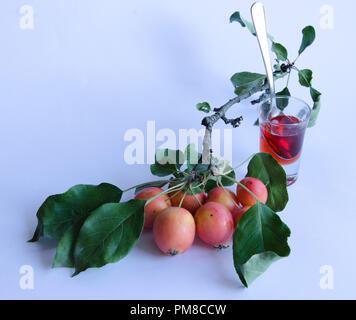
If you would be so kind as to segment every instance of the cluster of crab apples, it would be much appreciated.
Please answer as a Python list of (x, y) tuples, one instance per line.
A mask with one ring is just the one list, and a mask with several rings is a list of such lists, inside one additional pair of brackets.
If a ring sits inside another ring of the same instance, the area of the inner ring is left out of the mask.
[(190, 248), (194, 241), (196, 232), (202, 241), (214, 247), (222, 247), (231, 240), (237, 225), (245, 212), (258, 201), (266, 203), (268, 195), (267, 189), (263, 182), (255, 178), (250, 177), (241, 180), (237, 187), (236, 194), (230, 190), (222, 187), (218, 187), (210, 191), (207, 195), (203, 192), (195, 195), (189, 194), (183, 190), (162, 195), (157, 197), (164, 190), (154, 187), (150, 187), (143, 190), (136, 195), (135, 199), (150, 200), (145, 207), (145, 228), (153, 229), (154, 239), (157, 245), (162, 252), (169, 255), (174, 255), (181, 254)]

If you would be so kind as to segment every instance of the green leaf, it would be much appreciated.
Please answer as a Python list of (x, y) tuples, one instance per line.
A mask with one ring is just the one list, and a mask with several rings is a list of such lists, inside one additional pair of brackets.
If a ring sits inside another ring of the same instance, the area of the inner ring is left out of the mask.
[(72, 224), (85, 218), (89, 213), (103, 204), (109, 202), (117, 202), (121, 201), (122, 191), (114, 185), (103, 183), (97, 186), (91, 185), (77, 185), (71, 188), (63, 194), (52, 195), (46, 199), (37, 212), (38, 224), (34, 235), (30, 242), (38, 241), (42, 237), (47, 237), (59, 240)]
[(312, 111), (309, 122), (308, 126), (309, 128), (314, 126), (316, 123), (316, 121), (320, 111), (321, 105), (320, 98), (318, 101), (314, 102), (314, 107), (313, 105)]
[(77, 221), (65, 231), (57, 246), (55, 259), (53, 263), (52, 268), (60, 267), (64, 267), (73, 268), (74, 266), (74, 251), (75, 243), (77, 239), (80, 229), (85, 220), (84, 216), (83, 219)]
[(276, 92), (276, 96), (291, 96), (291, 94), (288, 88), (289, 87), (285, 87), (283, 90), (277, 93)]
[[(256, 36), (255, 28), (254, 27), (253, 23), (245, 19), (241, 16), (240, 12), (236, 11), (238, 12), (233, 13), (230, 18), (230, 23), (235, 22), (236, 22), (240, 23), (242, 27), (247, 27), (247, 28), (250, 32), (252, 35)], [(268, 38), (272, 41), (273, 41), (273, 37), (269, 34), (267, 34)]]
[(317, 118), (319, 114), (321, 106), (321, 103), (320, 98), (322, 94), (317, 90), (311, 87), (310, 88), (310, 93), (314, 103), (311, 114), (308, 126), (309, 128), (314, 126), (316, 123)]
[[(222, 185), (226, 187), (229, 186), (233, 186), (235, 183), (231, 180), (224, 177), (222, 177), (221, 180)], [(235, 180), (236, 180), (236, 175), (234, 170), (233, 170), (226, 175), (227, 176)]]
[(299, 81), (301, 85), (307, 87), (311, 87), (311, 85), (313, 74), (311, 70), (309, 69), (303, 69), (298, 72), (299, 77)]
[[(287, 99), (279, 98), (281, 99), (277, 99), (277, 107), (281, 110), (283, 111), (288, 105), (289, 104), (289, 100), (286, 98)], [(289, 89), (286, 87), (281, 91), (277, 93), (276, 92), (276, 96), (280, 96), (278, 97), (285, 96), (291, 96)]]
[(208, 193), (213, 189), (217, 187), (218, 187), (218, 186), (217, 182), (215, 178), (212, 178), (208, 180), (205, 186), (205, 192)]
[(76, 243), (74, 252), (75, 270), (74, 276), (89, 268), (96, 268), (101, 267), (109, 263), (113, 263), (118, 261), (126, 256), (136, 243), (140, 236), (143, 229), (145, 200), (131, 200), (124, 203), (111, 203), (105, 204), (91, 213), (84, 223), (81, 229)]
[(152, 174), (161, 177), (165, 177), (175, 173), (181, 168), (186, 159), (184, 153), (179, 150), (164, 149), (160, 150), (157, 150), (155, 157), (155, 164), (152, 164), (150, 168)]
[(312, 87), (310, 87), (310, 93), (313, 100), (313, 102), (318, 102), (320, 99), (321, 93), (317, 90)]
[(249, 88), (241, 86), (242, 87), (237, 87), (235, 90), (235, 94), (238, 96), (240, 96), (249, 91)]
[(275, 64), (274, 66), (274, 70), (277, 71), (281, 71), (281, 66), (279, 64)]
[(243, 18), (240, 14), (240, 12), (236, 12), (232, 14), (230, 18), (230, 23), (234, 22), (238, 22), (240, 23), (242, 27), (247, 27), (248, 31), (249, 30), (255, 37), (256, 35), (255, 29), (252, 23)]
[(239, 72), (241, 73), (236, 73), (231, 77), (231, 81), (233, 84), (235, 88), (242, 87), (246, 88), (244, 89), (249, 89), (259, 85), (263, 84), (266, 78), (266, 75), (256, 73), (244, 72)]
[(209, 167), (210, 169), (210, 164), (205, 164), (199, 163), (195, 170), (198, 175), (203, 175), (207, 173), (209, 171), (210, 173)]
[(287, 242), (290, 232), (288, 226), (283, 223), (277, 214), (267, 206), (259, 202), (255, 206), (251, 207), (242, 217), (235, 231), (233, 241), (233, 256), (235, 269), (242, 283), (247, 287), (258, 277), (267, 270), (272, 263), (283, 257), (287, 257), (290, 253), (290, 249)]
[(188, 172), (192, 170), (201, 160), (202, 155), (197, 150), (195, 144), (189, 144), (186, 148), (185, 153), (185, 157), (187, 162)]
[(204, 192), (203, 186), (201, 186), (201, 182), (199, 181), (195, 181), (190, 184), (190, 189), (189, 187), (184, 190), (185, 191), (186, 191), (188, 195), (198, 194)]
[(202, 103), (198, 103), (196, 106), (196, 108), (200, 111), (207, 113), (209, 113), (211, 109), (210, 104), (208, 102), (204, 102)]
[(257, 153), (251, 160), (248, 166), (248, 172), (246, 177), (252, 177), (256, 178), (260, 180), (266, 185), (268, 192), (268, 199), (266, 204), (273, 210), (277, 212), (283, 211), (287, 204), (289, 198), (287, 188), (287, 180), (285, 171), (271, 155), (267, 153)]
[[(205, 186), (205, 192), (208, 193), (213, 189), (220, 186), (219, 185), (215, 177), (213, 177), (208, 180)], [(221, 177), (221, 184), (225, 187), (233, 186), (235, 183), (229, 179), (224, 177)], [(233, 179), (236, 179), (236, 176), (235, 171), (231, 171), (231, 172), (227, 174), (227, 176)]]
[(247, 287), (268, 269), (272, 263), (278, 261), (281, 257), (270, 251), (265, 252), (253, 255), (246, 263), (240, 266), (235, 267), (238, 272), (241, 282)]
[(310, 87), (310, 96), (312, 97), (314, 104), (311, 113), (309, 121), (308, 128), (314, 127), (316, 123), (317, 118), (318, 118), (321, 106), (320, 97), (321, 97), (321, 93), (317, 90), (312, 87)]
[(272, 50), (276, 55), (278, 60), (281, 61), (286, 61), (288, 58), (288, 52), (287, 50), (282, 44), (273, 42), (271, 51)]
[(298, 52), (299, 52), (299, 55), (309, 46), (313, 43), (316, 37), (316, 35), (314, 27), (310, 26), (308, 26), (304, 28), (302, 32), (303, 33), (303, 37), (301, 46)]

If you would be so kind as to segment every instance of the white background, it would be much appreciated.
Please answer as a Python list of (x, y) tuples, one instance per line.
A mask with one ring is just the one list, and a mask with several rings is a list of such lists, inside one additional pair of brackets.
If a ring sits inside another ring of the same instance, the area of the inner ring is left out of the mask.
[[(307, 131), (299, 180), (290, 190), (290, 201), (282, 217), (292, 230), (290, 241), (291, 255), (275, 264), (247, 290), (242, 287), (233, 267), (231, 249), (217, 252), (198, 241), (185, 255), (172, 258), (163, 256), (156, 247), (150, 233), (145, 232), (137, 246), (123, 261), (97, 270), (93, 268), (72, 279), (70, 269), (50, 269), (55, 253), (55, 242), (47, 241), (31, 244), (25, 242), (32, 236), (36, 223), (35, 213), (47, 196), (63, 192), (74, 184), (110, 182), (124, 189), (152, 178), (147, 165), (128, 166), (122, 155), (127, 144), (122, 137), (129, 128), (146, 130), (146, 120), (156, 120), (156, 129), (200, 128), (202, 114), (195, 110), (196, 102), (207, 101), (218, 107), (234, 95), (229, 78), (237, 71), (265, 72), (256, 40), (237, 23), (229, 24), (229, 16), (238, 9), (247, 18), (252, 1), (113, 1), (87, 1), (3, 0), (0, 5), (0, 143), (1, 147), (0, 168), (0, 229), (0, 298), (47, 299), (103, 298), (112, 299), (169, 299), (266, 299), (355, 298), (355, 211), (353, 202), (356, 196), (355, 147), (355, 94), (354, 31), (356, 26), (354, 1), (265, 1), (269, 32), (288, 48), (290, 56), (294, 57), (300, 45), (302, 27), (313, 24), (317, 32), (317, 41), (298, 61), (299, 68), (311, 68), (314, 72), (314, 85), (322, 94), (322, 109), (317, 126)], [(233, 132), (233, 160), (236, 165), (258, 149), (258, 130), (252, 126), (257, 112), (247, 102), (233, 108), (230, 114), (245, 115), (243, 126)], [(19, 285), (21, 265), (31, 265), (34, 269), (35, 290), (22, 290)], [(19, 9), (23, 5), (31, 5), (34, 10), (34, 30), (21, 30)], [(328, 264), (334, 269), (334, 290), (320, 289), (320, 268)], [(328, 3), (334, 10), (334, 29), (320, 29), (320, 8)], [(307, 90), (299, 87), (294, 77), (290, 88), (292, 94), (310, 102)]]

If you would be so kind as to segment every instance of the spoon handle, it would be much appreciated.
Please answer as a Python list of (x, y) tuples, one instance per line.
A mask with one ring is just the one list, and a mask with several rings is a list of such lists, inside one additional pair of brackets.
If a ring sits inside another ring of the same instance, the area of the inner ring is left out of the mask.
[(273, 73), (272, 65), (271, 63), (269, 47), (267, 33), (266, 29), (265, 12), (263, 4), (259, 2), (255, 2), (251, 8), (251, 12), (252, 18), (256, 33), (260, 48), (262, 54), (267, 76), (270, 87), (271, 96), (275, 96), (275, 91)]

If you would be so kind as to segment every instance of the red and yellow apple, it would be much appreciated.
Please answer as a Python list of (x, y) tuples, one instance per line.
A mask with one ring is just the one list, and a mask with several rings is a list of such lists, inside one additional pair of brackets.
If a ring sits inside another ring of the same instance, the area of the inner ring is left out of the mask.
[[(202, 206), (200, 205), (205, 203), (206, 196), (204, 192), (195, 195), (195, 196), (184, 192), (182, 189), (181, 191), (177, 192), (178, 191), (173, 191), (168, 195), (172, 198), (171, 199), (172, 206), (177, 207), (181, 206), (183, 208), (187, 210), (191, 213), (193, 214)], [(183, 196), (184, 198), (182, 202), (182, 200)], [(199, 201), (196, 200), (198, 199)]]
[[(152, 228), (155, 218), (165, 209), (171, 207), (171, 202), (169, 199), (168, 195), (164, 194), (153, 200), (145, 206), (145, 219), (144, 228)], [(163, 192), (163, 190), (159, 188), (153, 187), (149, 187), (139, 192), (135, 197), (135, 199), (147, 200), (151, 199), (159, 194)]]
[(237, 226), (237, 225), (241, 219), (244, 213), (250, 209), (252, 207), (247, 206), (245, 207), (239, 207), (241, 208), (235, 207), (234, 210), (232, 211), (232, 215), (234, 220), (235, 230)]
[(236, 195), (230, 190), (222, 187), (218, 187), (213, 189), (208, 193), (208, 196), (206, 202), (216, 202), (221, 204), (224, 206), (231, 212), (235, 209), (238, 202)]
[[(257, 202), (255, 198), (256, 197), (260, 202), (265, 203), (266, 203), (268, 195), (268, 192), (266, 187), (263, 182), (255, 178), (249, 177), (240, 181), (240, 184), (238, 184), (237, 189), (237, 197), (239, 202), (244, 206), (252, 206), (256, 204)], [(245, 185), (244, 186), (244, 187), (240, 185), (241, 184)], [(245, 189), (247, 188), (248, 190)]]
[(183, 208), (171, 207), (166, 209), (156, 217), (153, 228), (154, 239), (160, 250), (164, 253), (172, 256), (183, 253), (190, 248), (194, 240), (196, 227), (194, 219), (191, 213)]
[(234, 230), (234, 225), (233, 218), (231, 213), (226, 207), (219, 203), (213, 202), (208, 202), (196, 211), (195, 218), (197, 232), (201, 240), (211, 245), (216, 246), (222, 245), (226, 243), (231, 240)]

